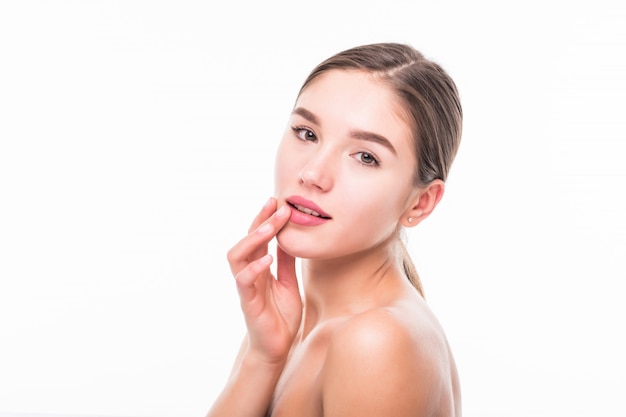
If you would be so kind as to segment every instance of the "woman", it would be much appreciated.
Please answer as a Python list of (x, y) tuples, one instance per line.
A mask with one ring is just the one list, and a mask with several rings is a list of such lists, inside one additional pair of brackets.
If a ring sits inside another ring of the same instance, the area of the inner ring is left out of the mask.
[[(396, 416), (461, 416), (459, 383), (454, 360), (441, 327), (423, 299), (421, 284), (401, 239), (402, 228), (415, 227), (431, 213), (444, 194), (444, 182), (460, 142), (462, 111), (455, 84), (443, 69), (406, 44), (372, 44), (344, 51), (323, 62), (309, 75), (298, 96), (276, 158), (275, 193), (253, 221), (248, 234), (229, 251), (228, 258), (235, 279), (248, 331), (228, 382), (209, 413), (209, 417), (264, 416)], [(268, 253), (268, 242), (277, 238), (276, 278), (269, 270), (274, 258)], [(295, 257), (302, 259), (301, 280), (304, 288), (301, 296), (295, 270)]]

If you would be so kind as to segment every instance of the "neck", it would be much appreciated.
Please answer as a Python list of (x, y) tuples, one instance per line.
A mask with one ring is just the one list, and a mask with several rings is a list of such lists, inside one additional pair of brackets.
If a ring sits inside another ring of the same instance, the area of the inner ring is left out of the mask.
[(383, 304), (399, 291), (405, 290), (410, 284), (404, 274), (402, 264), (396, 244), (392, 242), (369, 249), (365, 252), (338, 259), (322, 260), (307, 259), (302, 261), (302, 277), (304, 292), (304, 302), (305, 308), (302, 326), (302, 339), (318, 324), (327, 320), (356, 314)]

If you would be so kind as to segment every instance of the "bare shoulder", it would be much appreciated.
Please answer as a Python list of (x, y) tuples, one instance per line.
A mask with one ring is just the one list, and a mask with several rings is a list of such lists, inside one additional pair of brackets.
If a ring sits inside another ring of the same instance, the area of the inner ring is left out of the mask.
[(366, 416), (383, 415), (406, 416), (455, 416), (456, 369), (444, 334), (435, 318), (426, 306), (399, 306), (376, 308), (349, 318), (344, 324), (337, 328), (330, 341), (326, 359), (321, 373), (324, 416), (355, 415)]

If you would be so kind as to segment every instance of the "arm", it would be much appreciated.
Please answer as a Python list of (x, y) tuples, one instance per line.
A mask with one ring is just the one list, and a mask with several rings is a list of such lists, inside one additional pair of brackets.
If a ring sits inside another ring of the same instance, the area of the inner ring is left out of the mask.
[(295, 272), (295, 259), (277, 247), (277, 278), (270, 273), (270, 266), (273, 259), (267, 252), (269, 242), (287, 222), (289, 218), (289, 210), (276, 210), (277, 206), (276, 201), (272, 199), (262, 210), (253, 222), (248, 234), (228, 252), (228, 258), (238, 291), (248, 333), (227, 384), (209, 412), (207, 417), (243, 417), (264, 416), (270, 404), (274, 389), (282, 371), (293, 340), (300, 324), (302, 313), (302, 305)]
[(208, 417), (229, 416), (265, 416), (266, 411), (269, 407), (273, 392), (284, 365), (280, 363), (274, 364), (266, 363), (245, 352), (234, 369), (225, 387), (208, 413)]

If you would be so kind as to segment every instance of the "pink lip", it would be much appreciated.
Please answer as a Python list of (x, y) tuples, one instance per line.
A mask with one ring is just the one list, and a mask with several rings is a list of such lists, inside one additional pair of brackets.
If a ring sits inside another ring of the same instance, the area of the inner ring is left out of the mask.
[[(323, 224), (332, 218), (323, 210), (313, 202), (302, 197), (298, 196), (292, 196), (285, 199), (291, 210), (291, 214), (290, 221), (296, 224), (306, 226), (314, 226)], [(319, 213), (322, 217), (311, 215), (300, 211), (295, 208), (294, 205), (301, 206)]]

